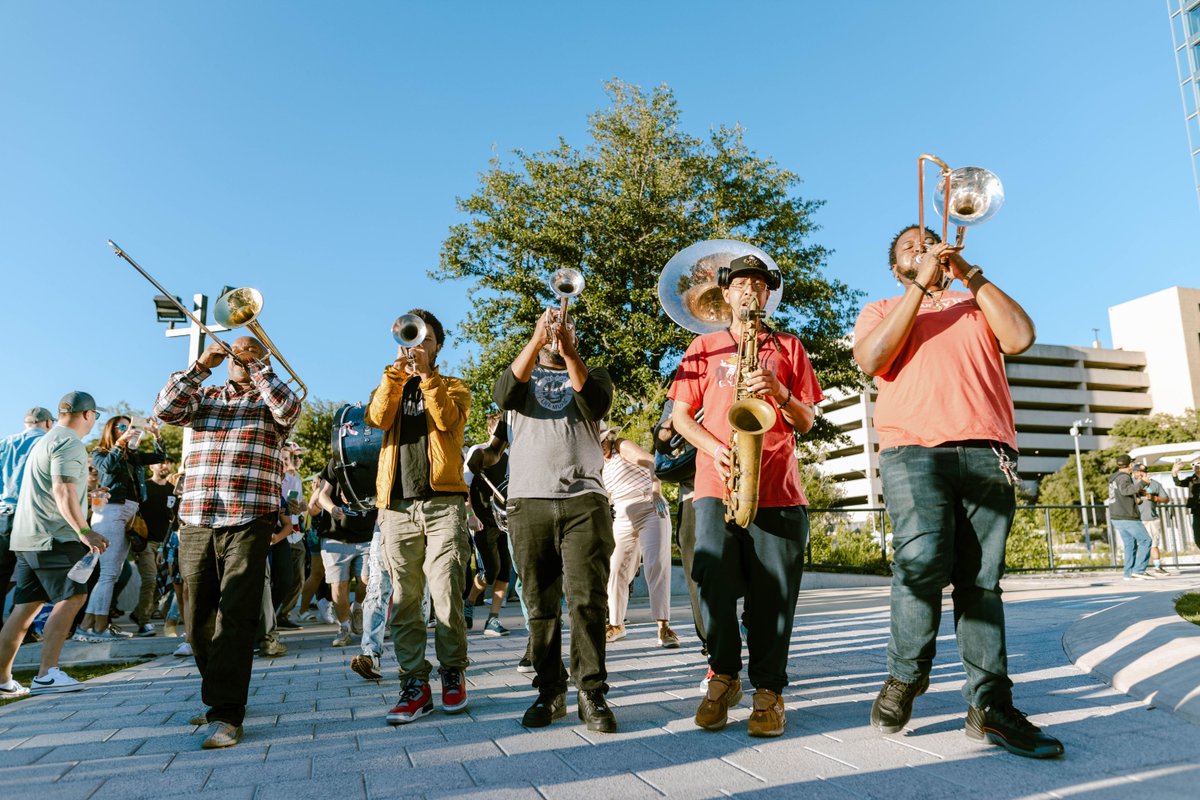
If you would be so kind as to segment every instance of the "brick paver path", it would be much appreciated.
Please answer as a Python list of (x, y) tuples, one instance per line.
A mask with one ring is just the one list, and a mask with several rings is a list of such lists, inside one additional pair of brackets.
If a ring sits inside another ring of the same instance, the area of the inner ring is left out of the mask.
[(1067, 756), (1051, 763), (1021, 759), (964, 738), (960, 666), (947, 613), (931, 690), (918, 700), (910, 731), (883, 738), (867, 725), (869, 706), (886, 672), (887, 590), (878, 588), (802, 591), (786, 702), (790, 727), (779, 740), (755, 740), (745, 736), (746, 700), (724, 733), (703, 732), (691, 724), (704, 668), (683, 605), (674, 610), (684, 649), (659, 650), (645, 608), (634, 608), (629, 638), (610, 648), (611, 699), (621, 730), (609, 736), (588, 732), (577, 720), (572, 692), (566, 719), (540, 731), (525, 731), (517, 721), (534, 696), (527, 677), (514, 671), (525, 642), (515, 607), (505, 612), (514, 635), (499, 640), (471, 632), (470, 712), (453, 717), (438, 712), (407, 726), (392, 728), (383, 719), (398, 693), (392, 666), (382, 684), (367, 683), (346, 668), (355, 648), (332, 649), (328, 627), (287, 635), (288, 656), (256, 663), (245, 740), (229, 751), (202, 752), (198, 733), (185, 720), (200, 709), (195, 668), (169, 657), (94, 681), (84, 693), (27, 699), (0, 709), (0, 797), (21, 800), (174, 797), (348, 800), (393, 797), (559, 798), (720, 797), (1018, 798), (1035, 797), (1190, 798), (1200, 797), (1200, 728), (1113, 691), (1070, 666), (1060, 646), (1063, 630), (1083, 615), (1149, 590), (1168, 591), (1167, 585), (1131, 586), (1105, 576), (1093, 579), (1014, 580), (1006, 583), (1010, 657), (1018, 706), (1066, 742)]

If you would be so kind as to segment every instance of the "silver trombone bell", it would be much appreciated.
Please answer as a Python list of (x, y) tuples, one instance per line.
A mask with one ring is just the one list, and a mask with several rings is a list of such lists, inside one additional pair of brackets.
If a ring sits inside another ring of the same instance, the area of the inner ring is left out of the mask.
[(995, 174), (986, 169), (978, 167), (962, 167), (953, 170), (939, 179), (933, 194), (933, 206), (939, 217), (945, 214), (945, 180), (950, 180), (949, 221), (958, 227), (968, 227), (982, 223), (996, 214), (1004, 202), (1005, 196), (1001, 181)]

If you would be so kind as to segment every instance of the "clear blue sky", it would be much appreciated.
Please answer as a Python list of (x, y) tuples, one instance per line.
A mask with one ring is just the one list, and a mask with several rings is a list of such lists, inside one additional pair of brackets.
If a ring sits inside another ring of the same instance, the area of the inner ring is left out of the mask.
[[(428, 306), (452, 328), (465, 314), (465, 286), (427, 279), (449, 225), (459, 220), (454, 197), (470, 194), (493, 152), (550, 147), (559, 135), (582, 145), (587, 114), (606, 102), (601, 83), (613, 76), (645, 86), (666, 83), (676, 92), (686, 128), (699, 135), (718, 123), (742, 123), (750, 146), (803, 176), (803, 195), (824, 200), (817, 239), (833, 250), (828, 273), (878, 299), (895, 291), (885, 269), (884, 249), (895, 229), (915, 218), (915, 156), (928, 150), (956, 165), (986, 165), (1004, 180), (1008, 202), (997, 218), (969, 234), (967, 256), (1031, 310), (1044, 343), (1088, 344), (1094, 326), (1108, 345), (1107, 306), (1173, 285), (1200, 286), (1200, 212), (1192, 185), (1165, 3), (1110, 0), (1087, 3), (1013, 0), (1009, 2), (543, 3), (303, 3), (299, 2), (9, 3), (0, 8), (0, 270), (0, 330), (5, 354), (0, 433), (16, 431), (29, 404), (53, 405), (68, 389), (86, 388), (103, 404), (122, 400), (147, 408), (169, 372), (183, 366), (186, 348), (154, 321), (151, 286), (111, 254), (104, 240), (115, 239), (176, 294), (216, 293), (223, 284), (258, 286), (266, 296), (265, 327), (320, 399), (363, 399), (394, 352), (389, 324), (409, 306)], [(443, 361), (452, 365), (462, 352), (453, 342)]]

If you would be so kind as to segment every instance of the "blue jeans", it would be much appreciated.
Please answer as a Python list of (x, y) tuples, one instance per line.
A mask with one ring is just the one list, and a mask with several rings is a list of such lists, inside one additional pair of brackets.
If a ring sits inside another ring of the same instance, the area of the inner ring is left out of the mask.
[(1152, 541), (1141, 520), (1111, 519), (1112, 525), (1121, 537), (1124, 548), (1124, 577), (1128, 578), (1135, 573), (1141, 574), (1145, 573), (1148, 565)]
[[(381, 549), (382, 532), (377, 529), (374, 533), (370, 546), (368, 558), (368, 583), (365, 598), (362, 603), (363, 617), (363, 631), (361, 639), (361, 650), (364, 655), (378, 657), (382, 655), (384, 633), (388, 618), (388, 601), (392, 593), (390, 575), (384, 562)], [(426, 611), (423, 618), (427, 618)]]
[(880, 452), (880, 468), (886, 508), (893, 524), (893, 577), (891, 585), (891, 633), (888, 651), (889, 674), (909, 684), (930, 674), (941, 617), (943, 588), (953, 584), (952, 600), (958, 649), (967, 676), (962, 695), (974, 707), (985, 708), (992, 704), (1011, 702), (1012, 681), (1008, 678), (1004, 615), (999, 582), (1004, 572), (1006, 542), (1015, 512), (1015, 493), (999, 466), (997, 456), (987, 447), (939, 447), (901, 446)]
[(711, 670), (718, 674), (738, 676), (742, 668), (742, 639), (738, 624), (737, 599), (744, 598), (748, 679), (752, 686), (781, 693), (788, 682), (787, 662), (809, 531), (808, 515), (804, 506), (760, 508), (747, 529), (725, 522), (725, 506), (720, 498), (707, 497), (695, 499), (695, 546), (692, 575), (697, 584)]

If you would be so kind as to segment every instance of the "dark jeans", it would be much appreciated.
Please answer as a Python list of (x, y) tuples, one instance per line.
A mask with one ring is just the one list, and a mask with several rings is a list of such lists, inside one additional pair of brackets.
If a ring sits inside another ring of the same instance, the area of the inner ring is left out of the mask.
[(571, 673), (579, 690), (607, 690), (605, 660), (609, 560), (614, 548), (611, 512), (607, 496), (594, 493), (556, 500), (521, 498), (508, 500), (509, 535), (521, 580), (521, 590), (528, 617), (531, 657), (536, 673), (533, 685), (546, 692), (559, 693), (566, 690), (569, 676), (562, 662), (561, 608), (564, 591), (571, 622), (570, 653)]
[(267, 559), (277, 514), (268, 514), (242, 525), (215, 529), (185, 525), (179, 532), (179, 553), (181, 572), (190, 592), (187, 613), (195, 660), (202, 677), (201, 699), (208, 708), (208, 719), (240, 726), (244, 718), (253, 659), (253, 646), (261, 612)]
[(694, 624), (697, 636), (701, 643), (702, 652), (707, 653), (707, 645), (698, 587), (692, 575), (696, 540), (695, 512), (692, 500), (694, 489), (694, 481), (688, 480), (679, 483), (679, 511), (676, 522), (676, 541), (680, 552), (685, 580), (688, 590)]
[(902, 446), (880, 452), (880, 469), (886, 508), (893, 525), (893, 577), (891, 585), (891, 634), (888, 652), (889, 673), (894, 677), (909, 684), (930, 673), (942, 611), (942, 590), (953, 584), (952, 598), (957, 644), (966, 675), (962, 696), (977, 709), (1011, 701), (1011, 682), (1008, 677), (1004, 619), (1000, 583), (1004, 571), (1006, 543), (1015, 512), (1015, 493), (1002, 472), (991, 448)]
[(1200, 547), (1200, 509), (1192, 509), (1192, 529), (1194, 542), (1199, 549)]
[(804, 506), (761, 508), (747, 530), (725, 521), (725, 504), (718, 498), (707, 497), (694, 500), (696, 540), (692, 574), (698, 586), (711, 670), (719, 674), (737, 676), (742, 669), (741, 642), (737, 611), (738, 598), (745, 598), (749, 682), (754, 686), (781, 693), (788, 681), (787, 661), (809, 530), (807, 514)]

